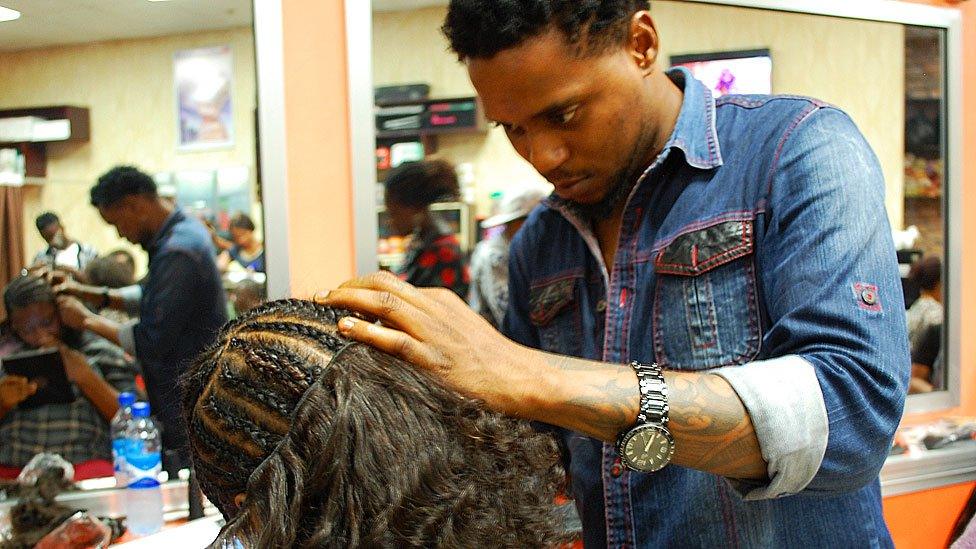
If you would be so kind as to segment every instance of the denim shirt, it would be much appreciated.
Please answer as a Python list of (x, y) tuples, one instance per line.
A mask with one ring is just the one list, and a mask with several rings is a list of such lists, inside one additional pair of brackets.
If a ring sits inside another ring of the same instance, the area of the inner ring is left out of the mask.
[(614, 263), (605, 266), (592, 227), (555, 195), (534, 211), (512, 243), (510, 262), (510, 302), (504, 325), (505, 334), (524, 345), (560, 354), (618, 363), (653, 361), (672, 371), (708, 371), (723, 377), (736, 390), (752, 420), (769, 473), (767, 482), (733, 481), (673, 464), (654, 474), (631, 473), (622, 467), (612, 445), (557, 428), (588, 547), (816, 547), (891, 547), (882, 512), (878, 476), (902, 413), (910, 369), (903, 299), (884, 201), (884, 182), (878, 161), (851, 119), (840, 110), (813, 99), (782, 96), (727, 96), (714, 100), (709, 90), (682, 68), (668, 74), (685, 93), (676, 127), (662, 152), (637, 183), (627, 202)]
[(183, 448), (187, 441), (181, 414), (178, 379), (192, 360), (214, 341), (220, 328), (227, 320), (225, 297), (209, 234), (203, 224), (177, 208), (146, 247), (149, 257), (149, 271), (143, 282), (138, 319), (120, 331), (120, 341), (127, 350), (131, 348), (142, 365), (153, 415), (163, 423), (163, 445), (169, 449)]

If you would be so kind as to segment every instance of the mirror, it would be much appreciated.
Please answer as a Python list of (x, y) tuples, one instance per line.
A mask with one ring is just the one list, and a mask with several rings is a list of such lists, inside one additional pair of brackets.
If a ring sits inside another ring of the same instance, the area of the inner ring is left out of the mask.
[[(959, 403), (958, 302), (959, 257), (953, 251), (961, 225), (957, 214), (960, 180), (960, 32), (958, 15), (951, 11), (905, 3), (892, 3), (883, 10), (868, 6), (823, 6), (802, 2), (654, 0), (650, 6), (663, 41), (658, 65), (691, 64), (701, 80), (712, 79), (717, 94), (725, 91), (808, 95), (839, 106), (853, 118), (872, 146), (881, 164), (886, 182), (885, 202), (896, 243), (907, 305), (917, 309), (898, 313), (927, 319), (913, 322), (915, 381), (906, 412), (946, 409)], [(446, 11), (446, 1), (402, 0), (372, 0), (372, 84), (385, 87), (427, 85), (431, 99), (474, 95), (465, 70), (448, 50), (440, 30)], [(494, 196), (508, 187), (539, 180), (538, 174), (514, 152), (501, 129), (491, 128), (483, 134), (443, 136), (439, 139), (436, 156), (469, 166), (473, 182), (467, 198), (479, 220), (492, 214)], [(930, 258), (939, 259), (930, 278), (942, 278), (941, 288), (928, 290), (923, 301), (912, 264)], [(736, 84), (721, 81), (722, 69), (735, 67)], [(349, 40), (361, 48), (367, 28)], [(358, 124), (372, 128), (377, 121), (363, 116)], [(359, 179), (356, 187), (371, 188), (376, 182)], [(357, 163), (368, 164), (378, 159), (356, 158)], [(359, 242), (360, 250), (369, 248), (373, 242)]]
[[(220, 252), (231, 315), (261, 301), (266, 293), (262, 246), (264, 218), (257, 149), (257, 102), (252, 2), (248, 0), (90, 2), (86, 0), (3, 0), (3, 6), (21, 12), (18, 19), (0, 22), (0, 120), (0, 180), (0, 184), (16, 185), (22, 198), (20, 232), (2, 238), (21, 238), (26, 263), (43, 256), (48, 246), (35, 226), (35, 219), (45, 211), (57, 214), (67, 238), (93, 248), (100, 257), (118, 250), (135, 264), (126, 277), (129, 284), (145, 275), (148, 260), (143, 249), (123, 240), (89, 203), (89, 191), (100, 175), (118, 164), (132, 164), (154, 177), (160, 195), (213, 226), (215, 252)], [(25, 137), (11, 119), (34, 125)], [(83, 273), (87, 265), (75, 265)]]

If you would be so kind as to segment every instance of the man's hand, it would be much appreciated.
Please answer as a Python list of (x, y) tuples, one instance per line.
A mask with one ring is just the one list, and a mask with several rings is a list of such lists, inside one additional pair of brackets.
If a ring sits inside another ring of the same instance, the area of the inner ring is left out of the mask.
[(85, 320), (94, 315), (76, 298), (62, 295), (57, 298), (58, 309), (61, 321), (64, 325), (77, 330), (85, 330)]
[(484, 401), (489, 407), (510, 415), (521, 416), (526, 403), (522, 390), (538, 383), (538, 374), (519, 368), (513, 359), (517, 356), (535, 352), (504, 337), (451, 291), (444, 289), (417, 289), (385, 271), (347, 282), (319, 301), (330, 306), (351, 309), (382, 320), (383, 326), (355, 318), (346, 318), (340, 321), (339, 328), (343, 335), (372, 346), (426, 369), (458, 392)]
[[(342, 334), (396, 356), (426, 370), (458, 392), (483, 401), (487, 407), (508, 415), (545, 422), (610, 442), (636, 421), (640, 396), (637, 377), (630, 365), (604, 363), (552, 354), (521, 346), (500, 334), (453, 293), (443, 289), (418, 289), (385, 272), (349, 281), (318, 301), (330, 306), (350, 309), (381, 320), (382, 326), (356, 318), (341, 318), (338, 328)], [(709, 373), (664, 372), (669, 389), (670, 427), (676, 439), (674, 463), (733, 478), (766, 478), (766, 468), (751, 421), (737, 394), (725, 380)]]
[(31, 382), (25, 377), (14, 375), (6, 375), (0, 378), (0, 412), (6, 412), (13, 409), (37, 391), (37, 387), (36, 383)]

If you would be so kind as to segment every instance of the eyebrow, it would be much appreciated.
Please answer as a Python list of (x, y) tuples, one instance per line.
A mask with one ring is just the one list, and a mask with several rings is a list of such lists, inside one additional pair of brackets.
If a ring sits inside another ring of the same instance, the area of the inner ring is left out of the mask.
[[(574, 106), (579, 105), (584, 99), (580, 96), (574, 96), (567, 99), (556, 102), (534, 114), (530, 118), (530, 120), (545, 118), (559, 114)], [(487, 121), (501, 125), (510, 125), (512, 124), (504, 123), (487, 117)]]

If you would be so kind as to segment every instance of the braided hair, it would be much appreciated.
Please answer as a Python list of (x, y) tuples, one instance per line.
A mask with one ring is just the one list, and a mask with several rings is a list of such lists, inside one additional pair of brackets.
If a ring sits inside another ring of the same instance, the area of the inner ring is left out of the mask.
[[(7, 314), (5, 332), (8, 328), (19, 340), (20, 336), (13, 330), (12, 317), (14, 312), (34, 304), (48, 304), (56, 308), (56, 296), (50, 285), (41, 277), (29, 274), (20, 276), (12, 280), (3, 290), (3, 304)], [(84, 337), (84, 332), (70, 328), (61, 323), (59, 338), (71, 348), (79, 349)]]
[(13, 279), (6, 287), (3, 293), (3, 304), (8, 313), (16, 309), (20, 309), (36, 303), (55, 303), (55, 295), (50, 285), (42, 278), (35, 275), (24, 275)]
[[(564, 478), (552, 437), (536, 432), (525, 422), (504, 417), (443, 387), (427, 374), (376, 349), (346, 340), (337, 333), (336, 321), (349, 313), (302, 300), (281, 300), (260, 305), (224, 327), (215, 343), (198, 358), (184, 376), (183, 406), (196, 471), (202, 488), (229, 521), (213, 546), (226, 547), (239, 541), (246, 547), (544, 547), (560, 541), (553, 499)], [(240, 508), (234, 501), (238, 494), (246, 495)]]

